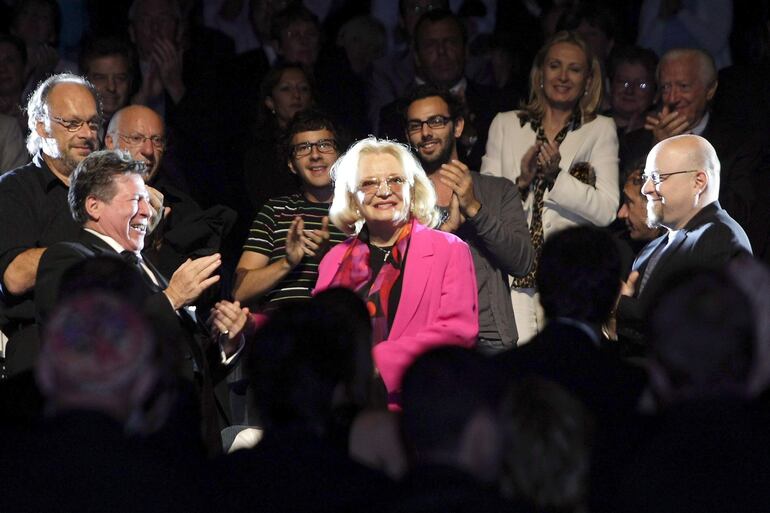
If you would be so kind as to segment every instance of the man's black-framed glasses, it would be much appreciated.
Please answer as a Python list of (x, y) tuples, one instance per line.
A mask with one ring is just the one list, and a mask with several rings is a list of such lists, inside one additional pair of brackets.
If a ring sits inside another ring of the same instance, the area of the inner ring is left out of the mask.
[(337, 145), (335, 139), (322, 139), (315, 142), (305, 142), (294, 145), (292, 149), (292, 153), (294, 157), (304, 157), (310, 155), (313, 147), (316, 147), (319, 152), (325, 154), (331, 154), (337, 152)]
[(699, 169), (694, 169), (692, 170), (686, 170), (667, 173), (661, 173), (658, 171), (645, 172), (642, 176), (642, 178), (645, 182), (649, 180), (655, 185), (659, 185), (669, 177), (674, 175), (692, 173), (702, 171)]
[(408, 120), (407, 125), (407, 129), (409, 133), (413, 133), (421, 131), (423, 125), (427, 124), (430, 129), (443, 129), (452, 118), (441, 115), (435, 115), (425, 120), (413, 119)]
[(100, 129), (101, 122), (97, 117), (87, 121), (76, 119), (66, 119), (56, 116), (50, 116), (50, 119), (61, 125), (69, 132), (77, 132), (86, 123), (89, 129), (90, 130), (96, 132)]

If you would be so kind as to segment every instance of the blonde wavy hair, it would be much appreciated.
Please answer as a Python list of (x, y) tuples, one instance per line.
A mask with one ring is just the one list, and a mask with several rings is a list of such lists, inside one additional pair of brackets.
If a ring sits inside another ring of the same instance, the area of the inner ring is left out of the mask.
[(520, 107), (535, 119), (542, 119), (547, 101), (542, 86), (544, 78), (543, 67), (549, 50), (555, 45), (561, 43), (568, 43), (576, 46), (582, 50), (589, 65), (589, 74), (590, 82), (584, 94), (580, 97), (579, 106), (584, 123), (595, 118), (597, 109), (601, 106), (603, 90), (603, 80), (600, 62), (592, 52), (584, 38), (575, 32), (571, 31), (560, 31), (553, 35), (539, 50), (534, 60), (530, 73), (530, 93), (528, 102)]
[(370, 136), (355, 143), (336, 161), (331, 170), (331, 176), (334, 183), (334, 195), (329, 214), (331, 222), (347, 235), (358, 234), (365, 222), (360, 210), (356, 196), (360, 180), (359, 173), (361, 156), (373, 154), (388, 154), (394, 156), (400, 163), (409, 186), (403, 197), (404, 210), (398, 218), (394, 219), (394, 223), (405, 222), (412, 218), (429, 227), (438, 226), (439, 214), (436, 208), (436, 194), (430, 181), (420, 164), (406, 145)]

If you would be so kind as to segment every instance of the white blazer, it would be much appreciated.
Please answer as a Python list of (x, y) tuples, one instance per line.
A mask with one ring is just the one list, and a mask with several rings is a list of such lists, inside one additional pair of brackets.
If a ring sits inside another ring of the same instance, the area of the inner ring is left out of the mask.
[[(544, 193), (543, 225), (544, 237), (568, 227), (589, 224), (606, 227), (614, 220), (619, 204), (618, 165), (618, 144), (616, 128), (613, 119), (598, 115), (595, 119), (568, 133), (559, 148), (561, 169), (551, 190)], [(514, 182), (521, 172), (520, 168), (523, 155), (536, 141), (536, 134), (527, 123), (522, 127), (516, 110), (497, 114), (490, 127), (486, 151), (482, 161), (481, 170), (483, 174), (505, 177)], [(583, 183), (567, 173), (572, 166), (581, 162), (587, 162), (595, 169), (596, 181), (595, 187)], [(528, 222), (532, 222), (533, 194), (528, 194), (523, 203)]]

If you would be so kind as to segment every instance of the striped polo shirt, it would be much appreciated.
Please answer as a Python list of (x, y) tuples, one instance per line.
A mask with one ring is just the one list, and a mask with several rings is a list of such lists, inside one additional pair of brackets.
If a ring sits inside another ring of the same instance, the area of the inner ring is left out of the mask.
[[(300, 193), (271, 199), (264, 205), (254, 220), (247, 240), (244, 245), (244, 251), (251, 251), (268, 256), (270, 265), (286, 256), (285, 247), (288, 230), (294, 218), (299, 215), (303, 220), (305, 230), (321, 229), (322, 218), (328, 215), (330, 203), (310, 203)], [(309, 299), (317, 281), (319, 261), (318, 257), (306, 257), (271, 290), (261, 298), (261, 307), (266, 308), (275, 308), (283, 302)], [(332, 246), (344, 240), (348, 237), (334, 225), (329, 223), (330, 239)]]

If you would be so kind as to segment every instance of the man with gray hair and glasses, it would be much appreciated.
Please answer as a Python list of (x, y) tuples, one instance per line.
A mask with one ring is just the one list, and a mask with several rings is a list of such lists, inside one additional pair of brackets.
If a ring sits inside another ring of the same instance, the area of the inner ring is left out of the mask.
[(73, 238), (80, 230), (69, 214), (67, 195), (70, 175), (78, 164), (92, 152), (98, 149), (98, 133), (102, 117), (101, 106), (95, 87), (82, 77), (66, 73), (54, 75), (42, 82), (30, 97), (27, 107), (29, 135), (27, 139), (27, 147), (33, 162), (0, 176), (0, 306), (0, 329), (9, 338), (0, 358), (0, 380), (32, 367), (39, 345), (33, 300), (36, 273), (39, 261), (46, 248), (54, 243)]
[(660, 291), (670, 279), (688, 268), (721, 268), (738, 255), (752, 252), (748, 237), (741, 227), (720, 205), (718, 200), (720, 184), (720, 163), (713, 146), (703, 137), (695, 135), (681, 135), (668, 138), (655, 145), (648, 155), (644, 172), (642, 191), (647, 200), (647, 221), (649, 226), (663, 228), (665, 233), (648, 244), (635, 260), (631, 273), (622, 287), (616, 314), (619, 328), (641, 333), (649, 311)]

